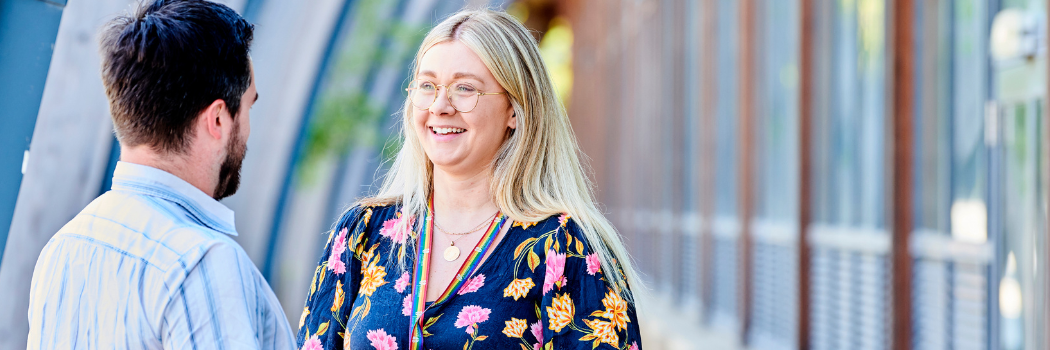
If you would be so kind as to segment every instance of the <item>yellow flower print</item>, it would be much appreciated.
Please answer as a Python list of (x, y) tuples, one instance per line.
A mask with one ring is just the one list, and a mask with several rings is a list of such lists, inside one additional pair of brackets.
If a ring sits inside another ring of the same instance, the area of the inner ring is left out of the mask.
[(375, 260), (379, 260), (379, 256), (375, 252), (378, 243), (368, 250), (363, 252), (360, 259), (363, 264), (367, 265), (371, 264), (371, 262), (375, 257)]
[(550, 320), (549, 329), (559, 333), (563, 328), (572, 323), (574, 315), (574, 304), (568, 293), (565, 293), (554, 298), (553, 305), (546, 308)]
[(524, 319), (511, 318), (511, 320), (505, 322), (506, 326), (502, 332), (509, 337), (514, 338), (520, 338), (524, 332), (528, 328), (527, 323)]
[(531, 289), (535, 285), (530, 276), (529, 278), (523, 279), (516, 279), (509, 284), (504, 290), (504, 297), (513, 297), (515, 301), (520, 298), (525, 297)]
[(386, 277), (385, 267), (376, 265), (374, 261), (364, 270), (360, 288), (360, 294), (371, 296), (377, 288), (387, 283), (384, 278)]
[(367, 208), (363, 216), (363, 222), (364, 226), (367, 226), (369, 222), (372, 215), (372, 210), (371, 208)]
[(344, 301), (344, 295), (345, 295), (341, 281), (337, 281), (337, 284), (335, 293), (331, 308), (331, 312), (338, 312), (342, 305)]
[(303, 311), (300, 318), (299, 328), (301, 329), (304, 325), (307, 317), (310, 313), (308, 307), (304, 307)]
[(536, 226), (537, 222), (532, 222), (514, 221), (513, 226), (514, 227), (522, 227), (522, 229), (527, 229), (532, 226)]
[(579, 339), (582, 341), (594, 340), (594, 347), (597, 347), (598, 343), (600, 342), (608, 344), (616, 348), (619, 348), (618, 340), (618, 335), (615, 330), (615, 326), (610, 322), (598, 319), (591, 320), (587, 319), (583, 319), (584, 323), (594, 331)]
[(626, 329), (626, 324), (631, 322), (629, 317), (627, 314), (627, 303), (616, 293), (611, 290), (609, 290), (602, 302), (606, 309), (604, 312), (596, 311), (590, 315), (595, 316), (599, 316), (608, 319), (618, 329)]

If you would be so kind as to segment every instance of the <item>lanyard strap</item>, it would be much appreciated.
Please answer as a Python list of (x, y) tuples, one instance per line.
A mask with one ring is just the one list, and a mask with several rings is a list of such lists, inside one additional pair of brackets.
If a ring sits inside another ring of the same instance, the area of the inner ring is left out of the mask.
[[(426, 307), (427, 280), (430, 269), (430, 259), (433, 243), (434, 216), (433, 211), (433, 199), (431, 198), (428, 203), (426, 215), (421, 226), (422, 232), (418, 235), (417, 256), (414, 272), (411, 322), (410, 335), (410, 350), (422, 349), (422, 320)], [(485, 254), (492, 246), (507, 217), (498, 212), (484, 235), (468, 256), (454, 278), (441, 296), (434, 301), (434, 305), (441, 303), (459, 291), (469, 277), (477, 270)]]

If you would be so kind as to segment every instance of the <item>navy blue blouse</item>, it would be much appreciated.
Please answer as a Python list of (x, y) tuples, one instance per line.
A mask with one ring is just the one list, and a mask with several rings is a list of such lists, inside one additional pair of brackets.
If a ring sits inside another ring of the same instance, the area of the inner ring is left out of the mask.
[[(635, 308), (614, 292), (607, 281), (591, 246), (570, 217), (561, 214), (536, 223), (515, 222), (490, 255), (456, 294), (439, 303), (428, 305), (423, 315), (423, 349), (622, 349), (637, 350), (641, 344)], [(411, 271), (398, 268), (398, 255), (405, 254), (413, 262), (412, 244), (395, 244), (414, 236), (415, 219), (401, 215), (397, 206), (355, 208), (350, 210), (330, 234), (319, 265), (316, 269), (299, 325), (297, 340), (302, 350), (350, 349), (408, 349), (413, 278)]]

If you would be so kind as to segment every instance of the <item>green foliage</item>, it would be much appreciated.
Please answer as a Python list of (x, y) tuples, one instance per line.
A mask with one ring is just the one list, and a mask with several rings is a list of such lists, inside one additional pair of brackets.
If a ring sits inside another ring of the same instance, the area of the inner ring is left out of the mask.
[[(313, 113), (306, 131), (306, 139), (296, 171), (301, 185), (311, 185), (319, 175), (321, 161), (333, 156), (342, 157), (356, 147), (372, 147), (380, 149), (385, 160), (391, 158), (400, 147), (400, 140), (383, 128), (388, 122), (384, 117), (391, 117), (394, 111), (386, 110), (392, 101), (371, 97), (365, 85), (370, 73), (385, 68), (407, 70), (412, 56), (429, 27), (430, 23), (407, 23), (390, 17), (397, 16), (394, 6), (389, 2), (378, 0), (365, 0), (358, 3), (354, 9), (354, 24), (340, 44), (332, 65), (325, 74), (325, 83), (318, 99), (314, 103)], [(404, 98), (405, 94), (393, 94), (390, 99)]]

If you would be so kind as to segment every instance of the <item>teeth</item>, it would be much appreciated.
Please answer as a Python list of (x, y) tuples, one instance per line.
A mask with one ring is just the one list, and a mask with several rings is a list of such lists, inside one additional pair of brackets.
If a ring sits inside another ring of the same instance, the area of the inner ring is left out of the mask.
[(436, 127), (431, 129), (436, 133), (440, 135), (452, 134), (456, 134), (461, 133), (466, 131), (465, 129), (457, 128), (440, 128)]

